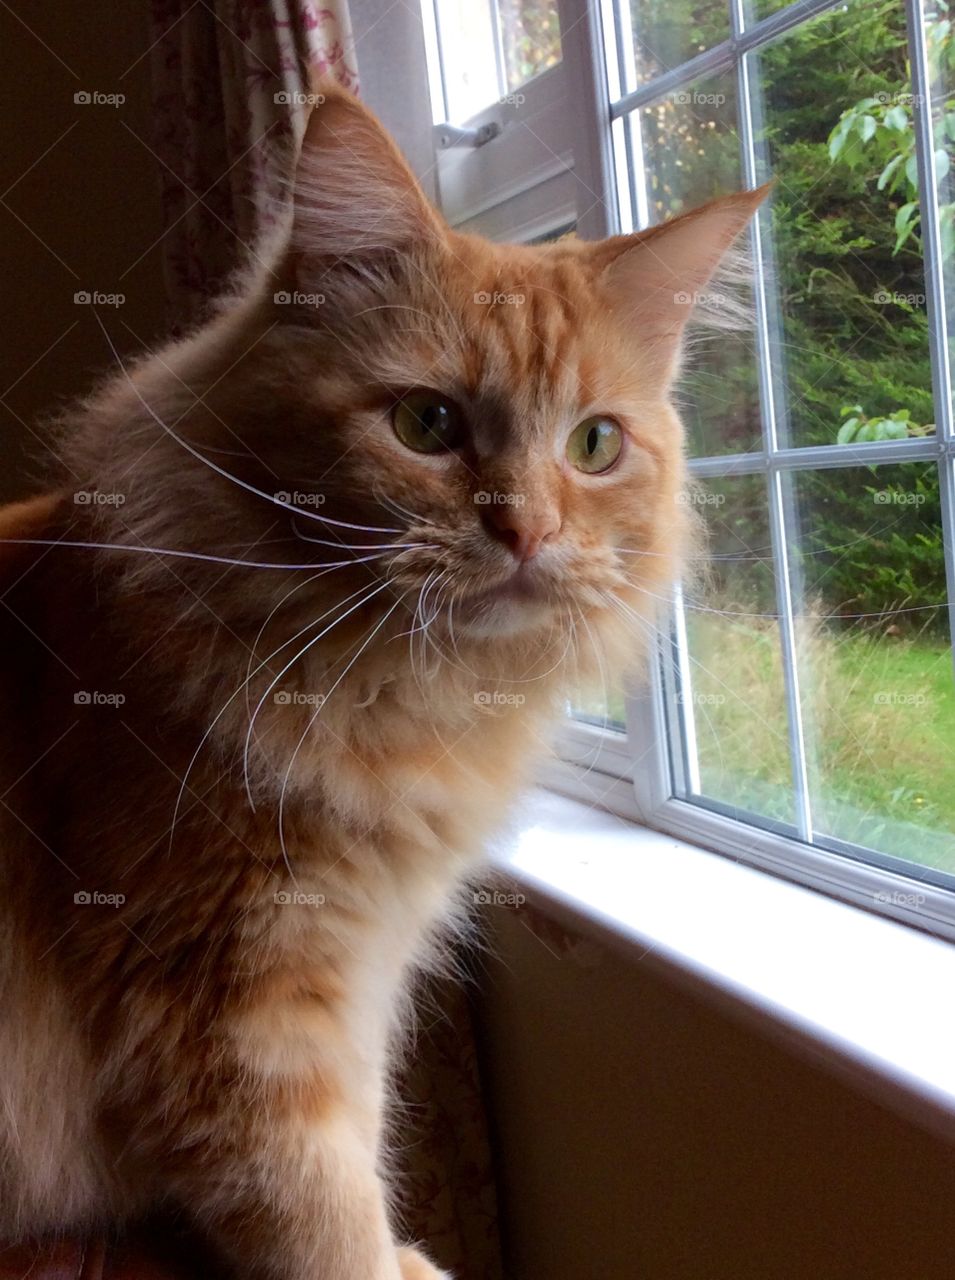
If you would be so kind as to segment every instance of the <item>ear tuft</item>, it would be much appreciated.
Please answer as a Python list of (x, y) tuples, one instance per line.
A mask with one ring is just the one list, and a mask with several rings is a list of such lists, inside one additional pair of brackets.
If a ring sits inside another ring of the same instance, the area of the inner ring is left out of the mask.
[(296, 261), (363, 260), (419, 242), (444, 239), (444, 224), (430, 204), (396, 145), (371, 111), (337, 84), (318, 84), (320, 102), (314, 107), (305, 129), (294, 181), (292, 252)]
[(740, 310), (730, 292), (713, 299), (704, 290), (770, 190), (769, 185), (720, 198), (635, 235), (615, 237), (596, 248), (599, 279), (609, 302), (623, 324), (633, 328), (652, 344), (667, 372), (672, 374), (678, 357), (681, 334), (696, 307), (709, 315), (711, 322), (731, 327)]

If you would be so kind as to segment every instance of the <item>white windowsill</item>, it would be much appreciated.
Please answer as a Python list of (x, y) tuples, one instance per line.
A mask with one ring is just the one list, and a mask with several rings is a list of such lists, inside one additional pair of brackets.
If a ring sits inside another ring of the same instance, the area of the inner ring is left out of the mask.
[(955, 1138), (955, 945), (556, 794), (540, 790), (530, 796), (517, 833), (496, 852), (495, 864), (517, 881), (530, 900), (566, 924), (600, 935), (637, 962), (659, 964), (709, 997), (727, 1001), (799, 1051), (825, 1061), (879, 1101)]

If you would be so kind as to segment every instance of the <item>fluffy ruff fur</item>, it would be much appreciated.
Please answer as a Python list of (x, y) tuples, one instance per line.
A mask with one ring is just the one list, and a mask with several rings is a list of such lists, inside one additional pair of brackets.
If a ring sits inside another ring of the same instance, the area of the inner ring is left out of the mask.
[[(674, 297), (705, 283), (761, 196), (735, 196), (646, 235), (532, 248), (492, 245), (445, 228), (374, 119), (349, 97), (332, 93), (310, 122), (295, 185), (289, 243), (194, 336), (117, 374), (62, 419), (58, 492), (4, 512), (0, 561), (5, 588), (0, 903), (0, 1233), (15, 1237), (127, 1220), (163, 1201), (184, 1208), (243, 1276), (296, 1280), (434, 1280), (440, 1272), (394, 1236), (381, 1131), (387, 1083), (415, 969), (440, 961), (465, 883), (546, 745), (550, 725), (577, 684), (630, 670), (688, 542), (680, 426), (669, 400), (687, 307)], [(404, 447), (390, 426), (393, 403), (412, 387), (433, 388), (463, 407), (469, 433), (458, 451), (423, 455)], [(625, 447), (607, 474), (585, 475), (566, 464), (567, 432), (596, 412), (620, 423)], [(548, 531), (538, 556), (516, 568), (507, 532), (517, 521)]]

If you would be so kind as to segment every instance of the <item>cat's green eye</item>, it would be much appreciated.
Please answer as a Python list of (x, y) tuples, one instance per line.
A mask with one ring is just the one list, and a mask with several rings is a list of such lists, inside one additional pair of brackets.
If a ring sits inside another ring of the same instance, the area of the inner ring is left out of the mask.
[(462, 442), (464, 435), (464, 425), (462, 412), (454, 403), (435, 392), (421, 390), (408, 392), (394, 407), (392, 417), (395, 434), (408, 448), (418, 452), (431, 454), (453, 449)]
[(608, 470), (617, 460), (623, 444), (623, 434), (619, 425), (610, 418), (596, 416), (587, 419), (576, 426), (569, 436), (566, 451), (568, 460), (576, 469), (589, 474), (597, 474)]

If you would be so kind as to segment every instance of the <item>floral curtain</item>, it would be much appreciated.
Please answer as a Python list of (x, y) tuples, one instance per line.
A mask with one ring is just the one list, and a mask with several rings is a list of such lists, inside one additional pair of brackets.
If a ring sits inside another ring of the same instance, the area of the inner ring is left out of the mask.
[(177, 328), (194, 320), (240, 264), (248, 260), (258, 238), (274, 217), (274, 201), (289, 170), (306, 119), (311, 82), (320, 75), (330, 75), (355, 92), (359, 84), (346, 0), (319, 4), (312, 0), (151, 0), (154, 141), (162, 183), (164, 272), (171, 321)]

